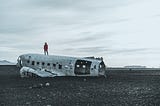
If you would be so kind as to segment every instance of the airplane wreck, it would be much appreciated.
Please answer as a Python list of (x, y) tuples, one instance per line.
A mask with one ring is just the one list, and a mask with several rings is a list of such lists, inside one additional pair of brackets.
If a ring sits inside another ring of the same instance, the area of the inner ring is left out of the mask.
[(105, 76), (105, 67), (106, 67), (103, 61), (103, 58), (85, 57), (82, 58), (78, 57), (77, 57), (57, 56), (53, 55), (33, 54), (22, 54), (24, 55), (20, 55), (17, 60), (17, 66), (21, 68), (20, 71), (21, 78), (22, 77), (46, 77), (65, 76)]

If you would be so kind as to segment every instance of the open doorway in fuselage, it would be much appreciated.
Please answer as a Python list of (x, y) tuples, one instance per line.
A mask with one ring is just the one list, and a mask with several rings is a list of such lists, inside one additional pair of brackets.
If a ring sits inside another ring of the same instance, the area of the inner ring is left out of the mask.
[(91, 64), (92, 62), (84, 60), (77, 60), (75, 64), (75, 68), (74, 73), (77, 75), (85, 75), (90, 74), (90, 70)]

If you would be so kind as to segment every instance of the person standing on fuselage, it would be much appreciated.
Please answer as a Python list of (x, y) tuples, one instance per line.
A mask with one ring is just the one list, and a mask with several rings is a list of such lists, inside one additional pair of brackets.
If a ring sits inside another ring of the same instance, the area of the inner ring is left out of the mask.
[(44, 54), (47, 55), (48, 55), (48, 45), (45, 41), (44, 48)]

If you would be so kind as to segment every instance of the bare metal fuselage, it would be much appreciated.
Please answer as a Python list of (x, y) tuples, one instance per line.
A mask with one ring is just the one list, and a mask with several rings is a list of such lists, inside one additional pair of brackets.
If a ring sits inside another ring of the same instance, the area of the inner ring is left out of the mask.
[(103, 61), (104, 60), (97, 59), (81, 58), (62, 56), (57, 56), (51, 55), (51, 56), (39, 54), (25, 54), (20, 56), (19, 56), (17, 64), (17, 66), (21, 67), (20, 72), (21, 77), (28, 77), (32, 76), (32, 77), (36, 76), (43, 77), (47, 77), (64, 76), (105, 76), (105, 65)]

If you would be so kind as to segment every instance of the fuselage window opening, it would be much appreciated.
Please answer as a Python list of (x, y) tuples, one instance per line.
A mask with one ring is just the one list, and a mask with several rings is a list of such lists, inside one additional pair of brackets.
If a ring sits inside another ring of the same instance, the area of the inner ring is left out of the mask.
[(37, 62), (37, 65), (39, 65), (39, 62)]
[(62, 69), (62, 65), (59, 64), (59, 69)]
[(35, 65), (35, 61), (32, 61), (32, 65)]
[(42, 63), (43, 67), (45, 64), (43, 61)]
[(50, 63), (47, 63), (47, 66), (50, 66)]
[(53, 67), (56, 67), (56, 64), (53, 64)]
[(99, 66), (100, 68), (105, 69), (105, 65), (104, 62), (101, 62)]
[(99, 68), (99, 71), (104, 71), (105, 70), (105, 66), (104, 62), (101, 62), (99, 66), (100, 70)]
[(27, 63), (29, 64), (30, 62), (28, 59)]

